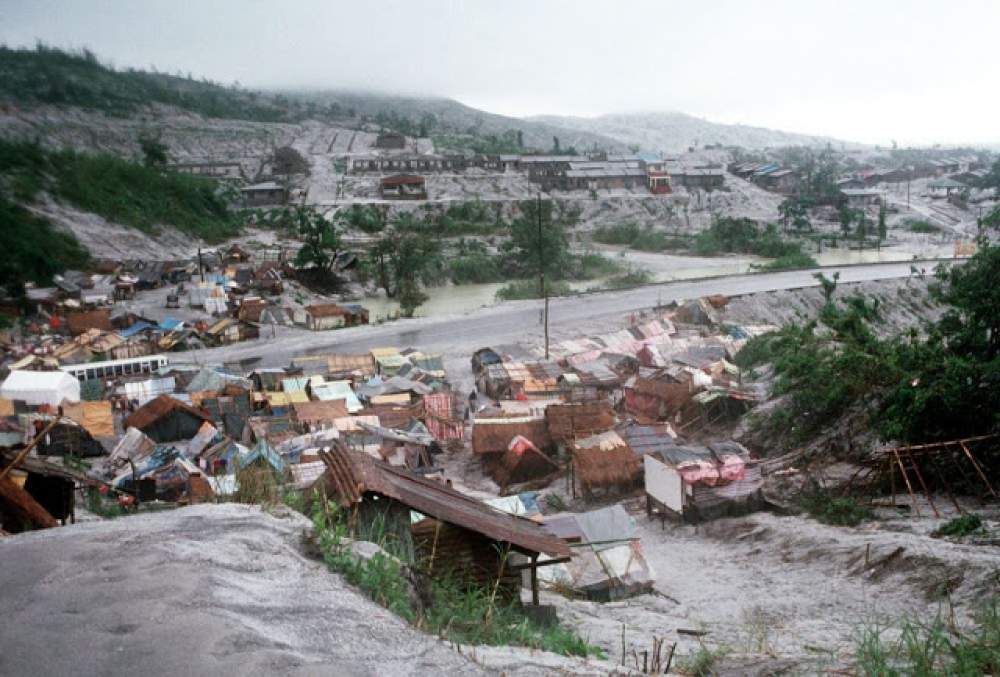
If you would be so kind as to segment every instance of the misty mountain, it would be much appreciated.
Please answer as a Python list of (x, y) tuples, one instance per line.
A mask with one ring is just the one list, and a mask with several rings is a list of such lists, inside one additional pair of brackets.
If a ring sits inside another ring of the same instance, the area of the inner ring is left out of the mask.
[[(769, 147), (801, 145), (810, 146), (825, 146), (828, 142), (839, 149), (845, 142), (827, 137), (793, 133), (753, 126), (721, 124), (678, 112), (641, 113), (611, 114), (592, 118), (564, 116), (537, 116), (529, 119), (534, 122), (557, 126), (607, 137), (627, 146), (638, 146), (643, 151), (673, 154), (684, 152), (690, 147), (716, 144), (740, 146), (750, 149)], [(846, 143), (848, 147), (855, 147), (859, 144)]]
[(591, 149), (619, 151), (625, 150), (627, 143), (590, 130), (565, 126), (545, 120), (515, 118), (479, 110), (449, 98), (395, 95), (382, 93), (339, 90), (281, 92), (287, 99), (314, 102), (320, 109), (328, 109), (331, 104), (336, 104), (339, 110), (374, 119), (380, 114), (392, 113), (419, 124), (426, 116), (434, 116), (429, 131), (432, 136), (443, 134), (469, 135), (479, 137), (490, 135), (500, 136), (508, 132), (521, 132), (525, 148), (540, 150), (551, 150), (557, 137), (562, 149), (573, 147), (581, 153)]

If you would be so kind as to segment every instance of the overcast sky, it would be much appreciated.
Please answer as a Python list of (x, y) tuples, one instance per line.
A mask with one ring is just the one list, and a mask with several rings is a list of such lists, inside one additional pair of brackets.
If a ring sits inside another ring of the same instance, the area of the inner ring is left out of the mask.
[(675, 110), (722, 122), (737, 122), (872, 143), (1000, 142), (1000, 0), (712, 0), (681, 2), (672, 0), (443, 0), (436, 2), (375, 0), (0, 0), (0, 42), (13, 46), (44, 42), (67, 47), (87, 46), (117, 66), (156, 67), (254, 87), (354, 87), (451, 97), (478, 108), (515, 116), (539, 114), (595, 115), (612, 112)]

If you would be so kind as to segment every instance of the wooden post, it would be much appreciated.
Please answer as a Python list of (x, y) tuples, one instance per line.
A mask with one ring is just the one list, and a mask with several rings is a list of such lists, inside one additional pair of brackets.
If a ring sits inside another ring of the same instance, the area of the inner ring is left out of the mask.
[(530, 577), (531, 581), (532, 599), (532, 604), (537, 607), (539, 603), (538, 572), (537, 561), (538, 555), (536, 552), (531, 559)]
[(938, 511), (927, 486), (920, 472), (915, 459), (908, 447), (905, 451), (910, 462), (913, 470), (920, 484), (936, 518), (941, 517)]
[(920, 513), (914, 492), (908, 476), (904, 467), (897, 449), (893, 449), (894, 456), (902, 475), (911, 499), (915, 514), (919, 517)]
[(964, 442), (959, 443), (965, 454), (969, 459), (979, 475), (993, 496), (997, 497), (996, 491), (994, 490), (980, 466)]

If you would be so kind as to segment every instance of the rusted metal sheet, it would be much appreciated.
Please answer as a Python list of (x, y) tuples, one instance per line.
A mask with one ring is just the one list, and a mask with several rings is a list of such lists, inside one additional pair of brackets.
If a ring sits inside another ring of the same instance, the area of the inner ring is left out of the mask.
[(565, 542), (547, 533), (532, 521), (502, 513), (441, 483), (418, 476), (404, 469), (394, 467), (365, 455), (338, 447), (320, 455), (327, 467), (326, 479), (328, 490), (344, 508), (361, 501), (364, 494), (370, 492), (394, 499), (423, 514), (528, 551), (543, 553), (553, 556), (567, 556), (570, 552)]

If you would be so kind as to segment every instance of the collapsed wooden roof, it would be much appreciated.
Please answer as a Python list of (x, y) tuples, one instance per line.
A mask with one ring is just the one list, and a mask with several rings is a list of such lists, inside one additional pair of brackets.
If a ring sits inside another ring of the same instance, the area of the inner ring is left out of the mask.
[(396, 468), (362, 453), (352, 452), (340, 447), (320, 454), (328, 469), (322, 478), (328, 492), (342, 507), (347, 508), (361, 501), (365, 493), (375, 493), (398, 501), (411, 509), (449, 524), (481, 534), (495, 541), (509, 543), (516, 549), (533, 553), (543, 553), (555, 557), (570, 557), (570, 548), (564, 541), (546, 532), (533, 521), (502, 513), (441, 483), (421, 477), (401, 468)]

